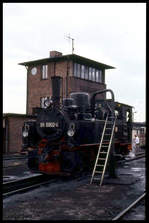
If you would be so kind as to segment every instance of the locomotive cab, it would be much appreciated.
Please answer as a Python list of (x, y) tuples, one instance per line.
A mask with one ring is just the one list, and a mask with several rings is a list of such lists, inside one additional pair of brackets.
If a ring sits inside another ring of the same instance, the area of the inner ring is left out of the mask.
[(131, 146), (132, 138), (132, 106), (127, 105), (122, 103), (116, 102), (115, 103), (115, 110), (117, 113), (117, 120), (115, 130), (116, 128), (115, 135), (115, 142), (116, 140), (115, 146), (115, 150), (117, 154), (127, 155), (132, 149), (132, 144)]

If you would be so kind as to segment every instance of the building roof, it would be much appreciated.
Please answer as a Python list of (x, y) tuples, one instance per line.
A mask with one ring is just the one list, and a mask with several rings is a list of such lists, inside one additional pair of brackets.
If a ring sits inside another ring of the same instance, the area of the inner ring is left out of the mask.
[(45, 64), (49, 62), (55, 62), (67, 60), (72, 60), (77, 63), (77, 62), (83, 64), (85, 64), (89, 66), (93, 66), (97, 68), (99, 68), (99, 67), (103, 69), (112, 69), (116, 68), (111, 66), (92, 60), (75, 54), (70, 54), (68, 55), (59, 56), (55, 57), (47, 58), (31, 61), (19, 63), (19, 65), (23, 65), (25, 66), (32, 65)]

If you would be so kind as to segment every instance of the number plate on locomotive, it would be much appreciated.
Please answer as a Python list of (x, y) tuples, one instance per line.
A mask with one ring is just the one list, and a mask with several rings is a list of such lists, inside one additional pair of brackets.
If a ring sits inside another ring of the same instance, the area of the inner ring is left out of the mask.
[(41, 122), (40, 125), (41, 129), (43, 127), (51, 127), (49, 128), (53, 127), (51, 128), (59, 127), (58, 122), (54, 123), (56, 122), (45, 122), (47, 123)]

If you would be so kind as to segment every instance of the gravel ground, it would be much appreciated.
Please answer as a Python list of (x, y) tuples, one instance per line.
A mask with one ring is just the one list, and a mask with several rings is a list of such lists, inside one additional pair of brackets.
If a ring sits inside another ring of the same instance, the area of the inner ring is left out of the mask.
[[(144, 192), (145, 188), (145, 159), (142, 159), (131, 162), (125, 164), (125, 165), (118, 168), (118, 179), (111, 179), (105, 178), (103, 185), (99, 192), (99, 186), (95, 184), (90, 185), (90, 174), (86, 175), (74, 180), (58, 179), (56, 183), (44, 186), (25, 193), (21, 194), (14, 195), (3, 200), (3, 220), (110, 220), (114, 217), (125, 208), (133, 201)], [(145, 218), (145, 211), (142, 215), (143, 221)]]

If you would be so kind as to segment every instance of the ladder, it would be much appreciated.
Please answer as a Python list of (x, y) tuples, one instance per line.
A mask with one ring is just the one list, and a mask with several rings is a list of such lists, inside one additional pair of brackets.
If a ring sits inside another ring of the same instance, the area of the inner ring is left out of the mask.
[[(96, 159), (94, 167), (91, 178), (90, 184), (92, 184), (93, 180), (99, 180), (100, 182), (100, 187), (102, 184), (103, 180), (107, 164), (109, 154), (112, 142), (115, 126), (116, 120), (116, 116), (111, 116), (107, 115), (104, 126), (102, 134), (100, 143), (99, 148)], [(96, 177), (96, 174), (101, 174), (101, 177)], [(97, 169), (100, 168), (100, 170)]]

